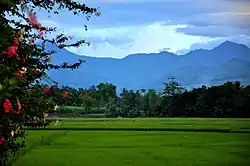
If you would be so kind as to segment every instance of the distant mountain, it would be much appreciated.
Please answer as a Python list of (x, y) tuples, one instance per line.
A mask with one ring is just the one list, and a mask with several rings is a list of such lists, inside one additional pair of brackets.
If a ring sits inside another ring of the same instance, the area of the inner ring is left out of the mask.
[(78, 70), (71, 71), (71, 70), (48, 71), (50, 76), (61, 84), (71, 86), (76, 88), (83, 87), (88, 87), (103, 82), (108, 82), (117, 85), (118, 89), (125, 88), (133, 89), (150, 88), (159, 90), (163, 87), (162, 82), (167, 80), (168, 76), (175, 76), (177, 80), (183, 85), (187, 87), (192, 87), (199, 86), (203, 84), (208, 85), (213, 85), (228, 81), (238, 80), (249, 85), (250, 81), (250, 48), (243, 45), (227, 41), (211, 50), (203, 50), (203, 49), (192, 51), (184, 55), (178, 56), (172, 53), (165, 51), (159, 53), (145, 54), (132, 54), (122, 59), (108, 58), (98, 58), (78, 55), (70, 52), (65, 49), (60, 49), (56, 48), (57, 53), (54, 54), (52, 62), (56, 64), (60, 64), (66, 61), (70, 63), (76, 62), (78, 59), (87, 60)]

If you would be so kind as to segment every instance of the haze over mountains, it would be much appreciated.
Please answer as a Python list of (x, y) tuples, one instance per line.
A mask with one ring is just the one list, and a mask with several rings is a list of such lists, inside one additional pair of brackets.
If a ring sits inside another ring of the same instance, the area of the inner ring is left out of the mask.
[(250, 84), (250, 50), (247, 46), (227, 41), (211, 50), (203, 50), (203, 49), (192, 51), (184, 55), (179, 56), (165, 51), (158, 53), (146, 54), (142, 53), (129, 55), (123, 59), (105, 58), (99, 58), (84, 56), (80, 56), (70, 52), (65, 49), (56, 49), (57, 53), (53, 57), (52, 62), (56, 64), (60, 64), (65, 61), (71, 63), (76, 62), (79, 58), (87, 61), (78, 69), (73, 71), (69, 70), (49, 71), (49, 76), (50, 76), (61, 85), (65, 85), (77, 88), (87, 88), (102, 82), (108, 82), (116, 85), (118, 89), (124, 88), (133, 89), (146, 89), (150, 88), (160, 90), (163, 88), (163, 82), (167, 80), (169, 76), (175, 76), (177, 81), (187, 88), (197, 87), (203, 84), (206, 85), (214, 85), (223, 83), (227, 81), (240, 81), (244, 84)]

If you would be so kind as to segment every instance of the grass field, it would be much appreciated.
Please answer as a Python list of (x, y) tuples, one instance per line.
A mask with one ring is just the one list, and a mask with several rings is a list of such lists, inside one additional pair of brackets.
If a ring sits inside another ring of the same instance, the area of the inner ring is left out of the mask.
[(69, 112), (74, 113), (74, 112), (85, 113), (93, 113), (91, 114), (100, 113), (104, 113), (106, 109), (105, 107), (98, 108), (96, 107), (92, 107), (91, 110), (89, 110), (87, 109), (86, 111), (85, 107), (71, 106), (60, 106), (59, 108), (58, 106), (57, 112), (61, 112), (61, 113), (65, 112)]
[[(250, 165), (250, 119), (213, 119), (191, 118), (173, 118), (163, 119), (157, 118), (117, 119), (103, 119), (77, 118), (72, 120), (64, 118), (62, 121), (62, 126), (65, 130), (52, 130), (60, 127), (51, 126), (51, 130), (32, 131), (28, 131), (28, 148), (26, 155), (20, 156), (13, 166), (24, 166), (43, 165), (53, 166), (57, 165), (102, 166), (114, 166), (137, 165), (141, 166), (150, 165), (154, 166), (177, 165), (183, 166), (190, 165), (209, 165), (213, 166), (230, 165), (235, 165), (239, 166)], [(150, 128), (159, 129), (167, 129), (164, 131), (145, 131)], [(193, 129), (193, 132), (188, 132), (184, 129)], [(114, 131), (108, 129), (119, 129), (127, 129)], [(246, 133), (233, 133), (237, 131), (243, 131)], [(220, 131), (223, 129), (228, 129), (223, 132)], [(91, 129), (98, 129), (99, 131), (95, 130), (91, 131)], [(172, 131), (167, 131), (168, 129), (172, 129)], [(175, 132), (173, 129), (179, 129)], [(199, 132), (203, 130), (207, 132)]]

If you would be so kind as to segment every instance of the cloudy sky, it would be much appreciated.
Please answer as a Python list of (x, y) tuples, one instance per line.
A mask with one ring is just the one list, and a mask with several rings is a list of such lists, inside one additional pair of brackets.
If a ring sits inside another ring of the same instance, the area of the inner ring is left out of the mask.
[[(63, 31), (67, 34), (73, 36), (75, 40), (85, 37), (93, 44), (89, 47), (85, 46), (78, 48), (71, 48), (70, 51), (81, 55), (100, 57), (110, 57), (121, 58), (134, 53), (153, 53), (165, 50), (180, 54), (186, 53), (187, 51), (201, 48), (210, 49), (216, 46), (225, 40), (229, 40), (250, 46), (250, 0), (77, 0), (80, 2), (85, 3), (91, 7), (99, 7), (102, 13), (100, 17), (93, 16), (88, 22), (84, 16), (74, 16), (65, 11), (58, 15), (49, 17), (43, 12), (38, 13), (38, 18), (43, 25), (55, 26), (59, 27), (59, 31)], [(85, 31), (84, 25), (88, 25), (88, 31)]]

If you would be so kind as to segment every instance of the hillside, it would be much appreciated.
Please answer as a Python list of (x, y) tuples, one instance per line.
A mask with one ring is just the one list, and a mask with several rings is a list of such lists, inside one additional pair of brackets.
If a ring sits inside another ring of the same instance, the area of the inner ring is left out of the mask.
[(105, 58), (99, 58), (76, 55), (64, 49), (56, 49), (57, 53), (53, 57), (52, 62), (58, 64), (67, 61), (72, 63), (80, 59), (87, 60), (78, 70), (72, 71), (67, 70), (63, 71), (50, 71), (49, 74), (52, 78), (61, 84), (71, 86), (76, 88), (81, 87), (87, 87), (100, 82), (107, 82), (112, 83), (118, 86), (118, 89), (124, 88), (135, 89), (147, 88), (162, 89), (162, 81), (166, 81), (169, 76), (175, 76), (177, 80), (183, 85), (187, 87), (193, 87), (202, 84), (210, 85), (228, 81), (238, 80), (244, 83), (250, 83), (250, 48), (243, 45), (227, 41), (212, 50), (198, 50), (192, 51), (184, 55), (178, 56), (172, 53), (166, 51), (158, 53), (146, 54), (137, 54), (129, 55), (123, 59)]

